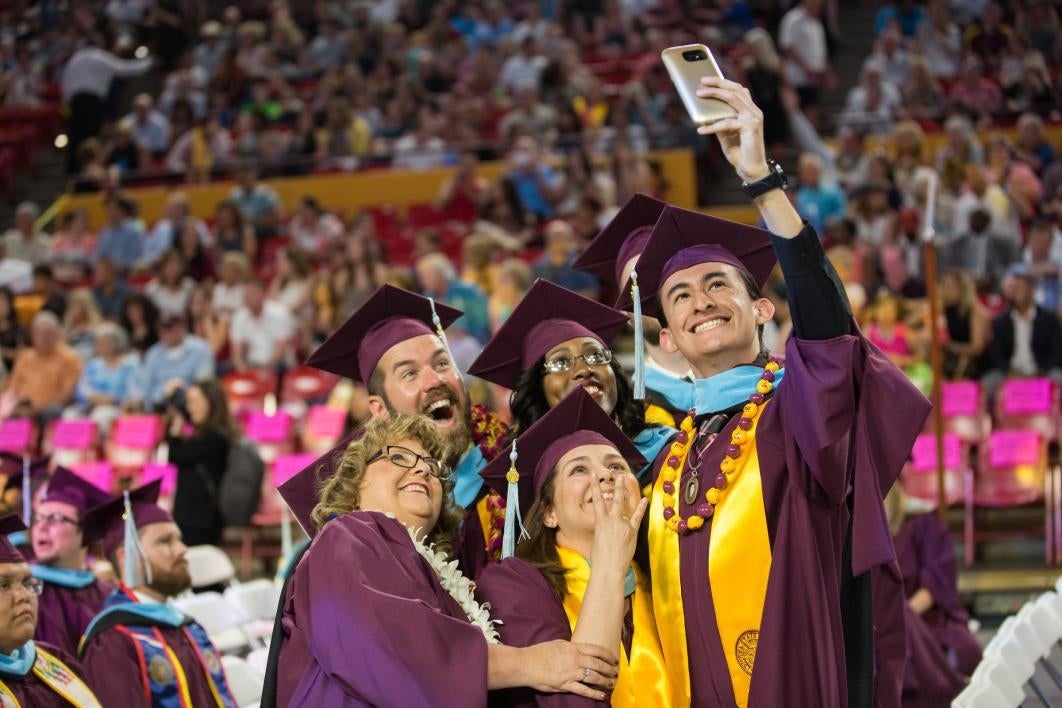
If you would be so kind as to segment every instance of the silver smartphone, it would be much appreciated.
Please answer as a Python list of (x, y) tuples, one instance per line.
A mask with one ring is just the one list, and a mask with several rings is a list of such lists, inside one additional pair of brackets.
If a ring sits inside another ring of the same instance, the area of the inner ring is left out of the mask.
[(726, 103), (717, 99), (701, 98), (697, 96), (701, 78), (707, 76), (724, 77), (714, 57), (708, 47), (702, 44), (691, 44), (667, 48), (661, 52), (661, 58), (693, 123), (699, 126), (738, 116), (736, 111)]

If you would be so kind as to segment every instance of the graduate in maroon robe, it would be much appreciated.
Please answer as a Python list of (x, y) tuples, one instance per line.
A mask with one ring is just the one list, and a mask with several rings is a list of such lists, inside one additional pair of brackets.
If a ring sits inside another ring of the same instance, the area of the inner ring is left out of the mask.
[(203, 628), (170, 604), (168, 600), (192, 587), (180, 531), (169, 513), (156, 505), (161, 481), (156, 481), (90, 511), (86, 519), (86, 531), (91, 539), (102, 538), (107, 557), (123, 576), (123, 583), (109, 596), (102, 611), (93, 619), (84, 636), (79, 654), (91, 685), (106, 706), (169, 708), (179, 706), (234, 708), (236, 704), (224, 674), (219, 655)]
[(46, 456), (36, 459), (4, 452), (0, 452), (0, 473), (6, 477), (3, 490), (5, 502), (13, 504), (22, 518), (26, 530), (16, 532), (9, 538), (27, 561), (33, 560), (33, 550), (28, 531), (32, 524), (32, 510), (38, 496), (49, 476), (50, 457)]
[[(654, 604), (668, 669), (694, 706), (899, 706), (903, 643), (876, 641), (870, 627), (891, 638), (903, 633), (903, 596), (896, 577), (880, 574), (882, 597), (877, 597), (870, 572), (896, 560), (882, 503), (928, 414), (929, 404), (899, 370), (857, 332), (840, 283), (813, 229), (802, 221), (784, 193), (777, 169), (767, 162), (762, 135), (762, 115), (743, 86), (723, 79), (705, 78), (700, 95), (729, 103), (738, 117), (700, 128), (701, 133), (719, 135), (724, 153), (746, 185), (770, 233), (669, 206), (661, 215), (636, 268), (645, 313), (662, 321), (661, 346), (683, 354), (697, 377), (695, 411), (684, 421), (674, 443), (658, 457), (648, 525)], [(764, 353), (758, 332), (773, 315), (773, 304), (758, 293), (777, 260), (786, 282), (795, 327), (782, 365)]]
[[(571, 643), (555, 642), (525, 649), (501, 646), (488, 613), (472, 596), (472, 583), (448, 562), (452, 532), (462, 516), (449, 497), (449, 468), (440, 460), (447, 451), (434, 426), (425, 417), (396, 415), (371, 419), (362, 436), (348, 447), (310, 516), (317, 533), (290, 580), (282, 617), (283, 633), (277, 668), (276, 706), (310, 706), (423, 705), (465, 707), (486, 706), (488, 688), (534, 685), (596, 694), (574, 680), (581, 666), (591, 666), (609, 678), (616, 676), (609, 664)], [(299, 507), (295, 516), (305, 520), (306, 507)]]
[[(484, 569), (477, 583), (477, 596), (490, 605), (504, 642), (521, 647), (551, 639), (575, 639), (613, 648), (621, 660), (619, 674), (609, 702), (619, 708), (651, 705), (666, 708), (674, 705), (654, 619), (649, 579), (632, 561), (647, 500), (642, 499), (635, 471), (644, 465), (644, 457), (591, 396), (578, 388), (515, 440), (516, 459), (502, 454), (486, 467), (482, 476), (498, 491), (514, 492), (516, 499), (510, 498), (526, 521), (526, 535), (516, 554)], [(580, 696), (540, 693), (519, 689), (491, 695), (492, 706), (587, 706), (595, 703)], [(514, 523), (507, 531), (507, 540), (518, 533)]]
[(34, 639), (41, 582), (33, 577), (23, 557), (5, 536), (25, 528), (18, 516), (12, 514), (0, 519), (0, 705), (46, 708), (75, 705), (85, 708), (95, 708), (101, 705), (84, 680), (84, 671), (72, 656), (62, 649)]
[(100, 612), (107, 597), (114, 589), (110, 584), (97, 580), (87, 565), (87, 551), (84, 540), (83, 523), (87, 511), (114, 498), (65, 468), (58, 468), (46, 484), (33, 512), (31, 536), (35, 560), (30, 566), (35, 578), (43, 582), (44, 588), (39, 600), (39, 618), (36, 638), (60, 647), (70, 654), (76, 654), (79, 642), (90, 621)]
[(443, 330), (462, 315), (461, 311), (386, 284), (355, 312), (311, 355), (306, 364), (366, 384), (369, 410), (373, 417), (391, 413), (422, 414), (431, 418), (454, 452), (449, 462), (455, 473), (454, 499), (465, 512), (454, 551), (463, 570), (473, 578), (487, 562), (498, 559), (504, 511), (503, 501), (484, 486), (478, 472), (497, 452), (508, 430), (498, 417), (481, 406), (472, 406), (461, 376), (453, 362)]

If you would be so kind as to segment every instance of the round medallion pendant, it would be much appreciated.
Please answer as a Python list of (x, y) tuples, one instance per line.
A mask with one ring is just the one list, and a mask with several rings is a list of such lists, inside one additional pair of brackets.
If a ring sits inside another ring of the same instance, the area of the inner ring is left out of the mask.
[(684, 494), (684, 500), (687, 505), (694, 505), (697, 501), (699, 489), (699, 481), (697, 477), (691, 477), (686, 484)]
[(758, 640), (759, 630), (747, 630), (740, 635), (735, 644), (735, 654), (739, 667), (747, 674), (751, 677)]

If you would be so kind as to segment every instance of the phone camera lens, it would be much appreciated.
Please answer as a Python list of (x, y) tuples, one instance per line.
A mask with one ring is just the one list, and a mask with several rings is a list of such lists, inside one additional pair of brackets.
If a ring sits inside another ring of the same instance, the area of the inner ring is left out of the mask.
[(690, 50), (683, 53), (683, 57), (686, 61), (693, 62), (706, 60), (708, 55), (702, 50)]

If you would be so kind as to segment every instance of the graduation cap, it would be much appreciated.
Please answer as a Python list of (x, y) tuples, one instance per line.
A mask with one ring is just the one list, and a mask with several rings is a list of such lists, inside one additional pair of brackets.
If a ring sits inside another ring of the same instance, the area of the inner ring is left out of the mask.
[(637, 470), (647, 463), (634, 444), (592, 397), (581, 388), (576, 388), (573, 392), (532, 425), (513, 442), (509, 455), (500, 454), (481, 470), (480, 475), (488, 486), (507, 498), (502, 557), (510, 557), (515, 549), (518, 523), (522, 537), (527, 534), (522, 527), (522, 517), (530, 508), (561, 457), (573, 449), (584, 445), (605, 444), (613, 447)]
[[(666, 280), (675, 273), (702, 263), (715, 262), (728, 264), (748, 274), (759, 287), (763, 287), (776, 263), (776, 257), (772, 246), (769, 231), (669, 205), (663, 211), (631, 277), (632, 288), (636, 283), (639, 290), (640, 303), (646, 314), (662, 319), (662, 312), (657, 295)], [(628, 287), (622, 293), (616, 306), (629, 311), (636, 311), (638, 298), (631, 297)]]
[(40, 502), (49, 501), (66, 503), (76, 508), (80, 519), (84, 520), (85, 516), (89, 510), (100, 506), (117, 498), (104, 491), (65, 468), (58, 466), (47, 484)]
[(620, 286), (624, 266), (632, 258), (642, 253), (654, 226), (667, 203), (641, 193), (635, 193), (591, 242), (573, 265), (577, 269), (590, 273), (602, 280)]
[(8, 535), (21, 531), (25, 531), (27, 527), (22, 521), (18, 514), (13, 513), (0, 518), (0, 563), (22, 563), (26, 562), (24, 556), (20, 553), (12, 542), (8, 539)]
[(326, 482), (335, 474), (343, 455), (349, 446), (362, 435), (363, 430), (360, 426), (349, 436), (318, 458), (312, 463), (277, 487), (278, 491), (288, 505), (296, 519), (311, 539), (316, 535), (317, 530), (311, 518), (312, 512), (319, 500), (319, 492)]
[(511, 389), (515, 388), (524, 370), (528, 369), (551, 349), (563, 342), (578, 337), (591, 337), (606, 347), (627, 325), (627, 315), (545, 280), (539, 279), (533, 285), (468, 370), (470, 374)]
[(4, 491), (17, 488), (21, 490), (22, 504), (22, 520), (28, 529), (31, 523), (33, 494), (47, 478), (50, 457), (31, 458), (4, 452), (0, 454), (0, 471), (9, 476), (4, 487)]
[(379, 361), (389, 349), (399, 343), (417, 336), (432, 334), (439, 336), (449, 354), (449, 346), (444, 333), (445, 328), (463, 315), (462, 311), (391, 285), (384, 285), (377, 290), (364, 305), (350, 315), (306, 361), (307, 365), (364, 383), (368, 382)]
[(138, 556), (143, 559), (143, 572), (147, 582), (151, 582), (151, 569), (140, 541), (138, 530), (151, 524), (173, 522), (172, 514), (157, 505), (162, 480), (158, 479), (131, 491), (127, 491), (88, 511), (83, 522), (84, 544), (89, 545), (102, 538), (105, 555), (110, 556), (120, 545), (125, 547), (125, 566), (122, 570), (123, 582), (130, 588), (141, 584), (141, 570), (137, 562)]

